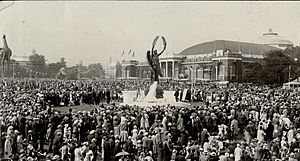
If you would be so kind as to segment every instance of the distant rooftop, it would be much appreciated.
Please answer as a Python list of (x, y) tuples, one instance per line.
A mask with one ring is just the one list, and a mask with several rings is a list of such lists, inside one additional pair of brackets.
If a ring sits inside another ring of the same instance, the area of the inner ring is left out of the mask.
[(276, 50), (280, 48), (278, 48), (266, 45), (260, 44), (251, 43), (245, 42), (234, 41), (224, 40), (214, 40), (216, 41), (203, 42), (205, 43), (198, 44), (184, 50), (179, 54), (182, 55), (195, 55), (212, 53), (217, 50), (229, 50), (232, 52), (237, 52), (241, 51), (243, 53), (256, 55), (260, 55), (271, 50)]
[(281, 37), (278, 33), (274, 32), (271, 28), (267, 31), (269, 32), (263, 33), (261, 37), (259, 37), (258, 43), (260, 44), (273, 45), (277, 45), (281, 46), (279, 45), (293, 46), (293, 43), (282, 36)]

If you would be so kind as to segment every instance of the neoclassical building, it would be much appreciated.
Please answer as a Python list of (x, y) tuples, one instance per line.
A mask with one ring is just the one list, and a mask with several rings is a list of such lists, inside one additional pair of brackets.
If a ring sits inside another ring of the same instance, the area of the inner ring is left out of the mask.
[[(258, 59), (262, 59), (265, 53), (274, 50), (278, 50), (294, 45), (289, 41), (281, 38), (279, 42), (277, 35), (273, 35), (274, 41), (271, 40), (259, 43), (252, 43), (236, 41), (222, 40), (217, 40), (201, 43), (190, 47), (177, 54), (173, 53), (171, 54), (165, 53), (160, 56), (160, 65), (164, 76), (162, 79), (168, 80), (207, 81), (229, 81), (236, 82), (242, 80), (244, 71), (243, 65), (246, 63), (250, 63)], [(147, 62), (141, 62), (134, 60), (127, 60), (122, 63), (122, 78), (149, 79), (150, 77), (150, 68)], [(273, 34), (272, 29), (267, 34)]]

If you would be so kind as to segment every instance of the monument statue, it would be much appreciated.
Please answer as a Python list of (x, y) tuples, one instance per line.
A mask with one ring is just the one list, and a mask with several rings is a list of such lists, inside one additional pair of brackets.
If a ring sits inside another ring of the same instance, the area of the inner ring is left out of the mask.
[(157, 50), (155, 50), (155, 46), (159, 37), (157, 35), (152, 44), (152, 46), (151, 53), (148, 49), (147, 54), (147, 59), (149, 64), (151, 68), (151, 83), (153, 83), (155, 81), (159, 82), (159, 76), (162, 77), (163, 77), (163, 75), (160, 66), (159, 60), (159, 56), (165, 51), (167, 43), (166, 44), (166, 39), (162, 36), (163, 45), (163, 49), (159, 54)]
[(3, 48), (0, 48), (0, 57), (2, 65), (2, 77), (4, 77), (4, 71), (5, 61), (7, 62), (7, 66), (9, 70), (10, 57), (12, 56), (12, 51), (8, 46), (6, 39), (6, 37), (7, 36), (3, 35)]
[(166, 40), (162, 35), (163, 47), (163, 48), (161, 52), (159, 54), (158, 52), (155, 48), (156, 43), (159, 38), (157, 35), (152, 44), (152, 48), (150, 52), (148, 49), (147, 54), (147, 58), (149, 65), (151, 69), (151, 78), (150, 76), (151, 81), (151, 85), (148, 90), (147, 88), (145, 92), (146, 97), (145, 98), (146, 100), (150, 100), (152, 101), (159, 98), (163, 98), (163, 91), (161, 87), (158, 83), (159, 83), (159, 77), (163, 77), (163, 75), (160, 66), (159, 57), (165, 50), (167, 45)]

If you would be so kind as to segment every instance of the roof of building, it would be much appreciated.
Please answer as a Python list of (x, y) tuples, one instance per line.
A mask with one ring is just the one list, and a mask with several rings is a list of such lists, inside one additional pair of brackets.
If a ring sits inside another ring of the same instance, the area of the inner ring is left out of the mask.
[(278, 33), (273, 32), (271, 28), (270, 28), (267, 33), (265, 33), (260, 37), (258, 41), (260, 41), (257, 43), (261, 44), (272, 45), (286, 45), (293, 46), (293, 43), (290, 41), (286, 39), (282, 36), (278, 35)]
[(177, 59), (182, 59), (183, 57), (184, 56), (179, 54), (173, 53), (165, 53), (167, 54), (163, 54), (159, 57), (162, 59), (166, 59), (170, 58)]
[(195, 55), (212, 53), (217, 50), (229, 50), (232, 52), (237, 52), (241, 51), (243, 53), (247, 54), (260, 55), (272, 50), (278, 50), (279, 48), (274, 47), (266, 45), (260, 44), (251, 43), (245, 42), (234, 41), (224, 40), (216, 40), (214, 41), (206, 42), (199, 44), (195, 45), (184, 50), (179, 54), (182, 55)]

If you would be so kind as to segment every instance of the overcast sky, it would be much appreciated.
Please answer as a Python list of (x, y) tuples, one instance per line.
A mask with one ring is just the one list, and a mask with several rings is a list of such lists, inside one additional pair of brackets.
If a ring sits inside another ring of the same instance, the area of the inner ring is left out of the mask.
[[(49, 63), (58, 61), (61, 56), (65, 57), (69, 66), (77, 63), (82, 59), (84, 65), (100, 62), (104, 63), (109, 61), (110, 55), (113, 60), (120, 60), (123, 49), (126, 55), (130, 49), (135, 50), (136, 59), (144, 60), (147, 49), (151, 48), (152, 41), (156, 35), (162, 35), (166, 37), (168, 45), (165, 53), (178, 53), (190, 46), (207, 41), (219, 39), (233, 40), (249, 42), (255, 42), (259, 36), (270, 28), (281, 35), (290, 40), (297, 46), (300, 42), (300, 2), (169, 2), (122, 2), (118, 1), (112, 2), (91, 1), (87, 2), (74, 2), (67, 1), (59, 2), (55, 1), (49, 2), (21, 2), (16, 2), (10, 7), (5, 9), (0, 12), (0, 35), (6, 34), (9, 45), (13, 51), (13, 55), (24, 56), (29, 56), (34, 48), (39, 53), (45, 55)], [(6, 6), (13, 2), (0, 2), (0, 9)]]

